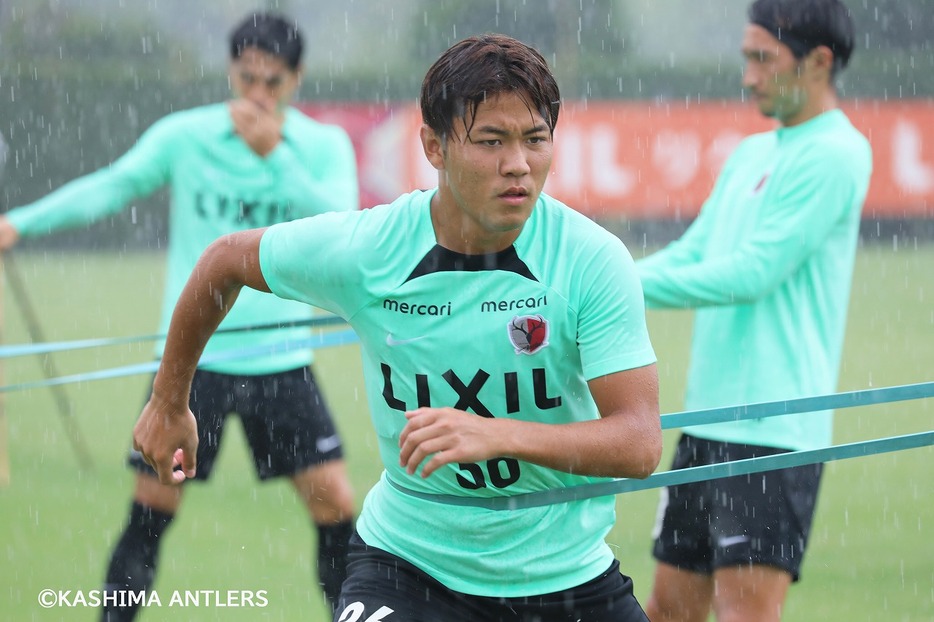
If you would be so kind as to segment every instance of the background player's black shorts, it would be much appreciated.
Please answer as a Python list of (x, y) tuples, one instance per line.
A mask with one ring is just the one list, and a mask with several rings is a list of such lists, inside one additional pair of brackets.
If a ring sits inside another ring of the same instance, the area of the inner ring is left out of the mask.
[[(673, 486), (663, 489), (654, 536), (653, 556), (658, 560), (685, 570), (708, 574), (719, 568), (751, 564), (763, 564), (785, 569), (797, 582), (814, 512), (822, 470), (821, 463)], [(671, 469), (679, 469), (788, 452), (784, 449), (707, 440), (682, 434)]]
[(511, 598), (493, 598), (468, 595), (450, 590), (411, 564), (383, 550), (366, 545), (356, 533), (350, 540), (347, 574), (333, 621), (378, 619), (385, 622), (575, 622), (579, 620), (590, 622), (649, 622), (632, 591), (633, 584), (630, 578), (620, 574), (618, 561), (614, 561), (607, 571), (591, 581), (572, 589), (533, 597)]
[[(199, 370), (194, 375), (189, 405), (198, 423), (197, 480), (208, 480), (221, 444), (226, 417), (234, 412), (240, 417), (247, 441), (251, 449), (257, 474), (261, 480), (282, 476), (289, 476), (306, 468), (343, 457), (341, 442), (329, 411), (317, 386), (311, 369), (307, 367), (268, 375), (232, 375)], [(143, 460), (139, 452), (131, 451), (128, 462), (136, 471), (156, 474)]]

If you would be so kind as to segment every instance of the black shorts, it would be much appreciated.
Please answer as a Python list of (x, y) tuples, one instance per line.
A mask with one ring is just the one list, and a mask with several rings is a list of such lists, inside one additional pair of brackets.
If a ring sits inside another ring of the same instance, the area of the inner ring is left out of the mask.
[[(785, 570), (797, 581), (813, 518), (822, 470), (821, 463), (673, 486), (663, 489), (655, 530), (653, 555), (657, 560), (682, 569), (708, 575), (719, 568), (752, 564), (770, 565)], [(682, 434), (672, 465), (672, 470), (787, 452), (783, 449), (706, 440)]]
[(389, 622), (575, 622), (579, 620), (590, 622), (649, 622), (633, 593), (631, 579), (619, 573), (619, 561), (614, 561), (604, 573), (589, 582), (568, 590), (531, 597), (507, 598), (473, 596), (451, 590), (411, 564), (383, 550), (366, 545), (358, 535), (351, 537), (348, 561), (348, 576), (343, 585), (333, 622), (363, 622), (368, 619)]
[[(304, 368), (267, 375), (235, 375), (199, 370), (194, 375), (190, 400), (190, 407), (197, 421), (199, 440), (196, 480), (208, 480), (218, 454), (227, 415), (238, 413), (252, 453), (257, 474), (261, 480), (292, 475), (306, 468), (343, 457), (341, 442), (327, 406), (317, 387), (311, 368)], [(155, 474), (137, 451), (131, 451), (128, 462), (137, 472)]]

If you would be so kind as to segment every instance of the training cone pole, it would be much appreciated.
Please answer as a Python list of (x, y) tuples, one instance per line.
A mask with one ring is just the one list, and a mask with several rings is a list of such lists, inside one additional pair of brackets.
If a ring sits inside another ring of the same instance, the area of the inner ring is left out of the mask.
[[(3, 257), (3, 270), (12, 295), (22, 315), (30, 340), (34, 343), (44, 343), (45, 341), (37, 316), (28, 296), (25, 284), (10, 253), (6, 252)], [(72, 413), (70, 401), (61, 385), (54, 384), (50, 386), (67, 437), (75, 453), (81, 468), (88, 470), (93, 468), (93, 460), (88, 450)], [(59, 376), (50, 354), (41, 356), (43, 373), (48, 381)]]
[[(5, 403), (5, 395), (0, 393), (0, 488), (9, 486), (11, 479), (11, 475), (9, 455), (9, 449), (8, 426), (6, 418)], [(4, 301), (3, 288), (0, 286), (0, 342), (2, 342), (5, 334)], [(0, 385), (5, 384), (4, 371), (5, 365), (3, 360), (0, 358)], [(3, 267), (3, 256), (0, 254), (0, 273), (2, 273)]]

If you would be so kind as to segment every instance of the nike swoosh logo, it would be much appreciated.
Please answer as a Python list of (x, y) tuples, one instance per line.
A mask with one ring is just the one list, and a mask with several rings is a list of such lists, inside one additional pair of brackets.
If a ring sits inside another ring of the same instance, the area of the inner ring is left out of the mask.
[(341, 443), (340, 439), (338, 435), (331, 435), (331, 436), (319, 438), (316, 441), (316, 447), (319, 452), (325, 453), (334, 449), (340, 445)]
[(423, 336), (406, 339), (397, 339), (393, 337), (392, 333), (387, 334), (386, 343), (388, 346), (393, 347), (407, 344), (419, 341), (427, 338), (427, 336)]
[(749, 536), (740, 535), (732, 536), (726, 537), (719, 539), (717, 545), (721, 548), (725, 548), (733, 545), (738, 544), (745, 542), (749, 540)]

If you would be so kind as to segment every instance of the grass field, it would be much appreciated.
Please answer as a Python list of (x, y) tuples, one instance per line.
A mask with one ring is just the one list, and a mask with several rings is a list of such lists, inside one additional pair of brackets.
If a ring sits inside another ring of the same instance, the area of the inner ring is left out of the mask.
[[(130, 377), (65, 385), (77, 421), (96, 461), (93, 471), (80, 471), (48, 388), (0, 393), (5, 403), (6, 451), (11, 477), (0, 493), (0, 618), (7, 620), (97, 620), (97, 610), (83, 607), (42, 609), (36, 601), (42, 589), (92, 591), (100, 586), (110, 550), (126, 516), (132, 480), (123, 463), (132, 427), (146, 391), (148, 376)], [(164, 606), (144, 612), (142, 620), (326, 620), (318, 591), (312, 588), (312, 530), (290, 487), (282, 482), (258, 487), (238, 428), (229, 432), (211, 485), (189, 488), (185, 505), (166, 539), (156, 587)], [(934, 621), (934, 449), (923, 449), (829, 463), (802, 582), (791, 589), (785, 621)], [(841, 391), (934, 381), (934, 245), (902, 247), (873, 246), (860, 249), (840, 387)], [(149, 334), (155, 331), (162, 280), (162, 255), (141, 254), (108, 255), (35, 252), (18, 255), (18, 268), (27, 280), (48, 341)], [(360, 499), (380, 472), (374, 436), (369, 426), (356, 345), (319, 351), (318, 370), (343, 434), (354, 484)], [(650, 534), (658, 494), (655, 490), (618, 496), (618, 525), (609, 536), (625, 571), (634, 577), (638, 596), (644, 600), (651, 583)], [(929, 399), (838, 411), (834, 441), (840, 443), (933, 429), (934, 406)], [(680, 411), (690, 328), (690, 313), (650, 313), (649, 322), (659, 360), (663, 412)], [(109, 368), (150, 360), (149, 343), (57, 354), (53, 359), (61, 375)], [(268, 605), (264, 609), (168, 606), (172, 590), (267, 590)], [(4, 385), (42, 378), (37, 357), (2, 360)], [(3, 303), (4, 344), (28, 342), (21, 317), (7, 286)], [(675, 432), (667, 432), (662, 469), (667, 469)]]

